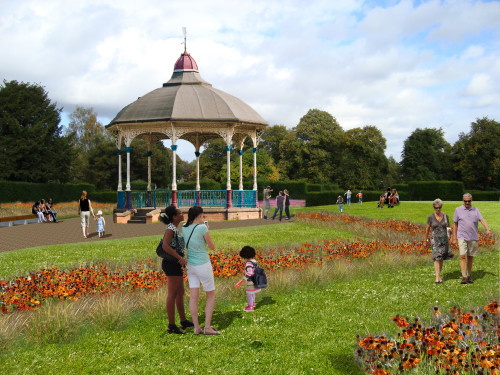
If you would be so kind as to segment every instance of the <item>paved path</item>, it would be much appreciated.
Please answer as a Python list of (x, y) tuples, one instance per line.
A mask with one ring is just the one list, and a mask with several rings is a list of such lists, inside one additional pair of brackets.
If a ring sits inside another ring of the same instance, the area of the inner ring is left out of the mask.
[[(40, 246), (95, 241), (99, 241), (96, 231), (96, 223), (91, 219), (89, 238), (84, 238), (83, 236), (79, 218), (63, 219), (57, 223), (47, 223), (20, 225), (0, 228), (0, 252)], [(117, 224), (113, 223), (112, 215), (105, 215), (106, 227), (105, 239), (115, 239), (156, 235), (163, 235), (165, 228), (165, 224), (161, 223), (147, 224)], [(242, 227), (260, 225), (283, 224), (289, 222), (285, 220), (281, 223), (277, 220), (252, 219), (250, 220), (243, 220), (212, 222), (209, 224), (211, 230)]]

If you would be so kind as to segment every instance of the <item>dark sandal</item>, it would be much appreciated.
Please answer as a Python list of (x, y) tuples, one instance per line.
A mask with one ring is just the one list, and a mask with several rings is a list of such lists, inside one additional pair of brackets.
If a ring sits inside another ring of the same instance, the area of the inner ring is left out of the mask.
[(178, 334), (185, 334), (185, 332), (183, 331), (174, 324), (169, 324), (167, 330), (168, 333), (171, 334), (173, 333)]
[(180, 324), (182, 329), (185, 330), (185, 329), (190, 327), (194, 327), (194, 325), (191, 321), (187, 320), (183, 320), (185, 321), (181, 321)]

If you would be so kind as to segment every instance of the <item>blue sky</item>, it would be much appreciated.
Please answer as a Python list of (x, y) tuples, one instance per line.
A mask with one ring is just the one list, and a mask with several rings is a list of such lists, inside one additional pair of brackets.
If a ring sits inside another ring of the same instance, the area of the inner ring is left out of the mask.
[[(469, 132), (471, 121), (487, 116), (500, 122), (500, 2), (464, 0), (446, 1), (400, 1), (315, 0), (192, 1), (188, 2), (112, 0), (86, 1), (60, 0), (32, 1), (26, 0), (0, 2), (0, 79), (40, 83), (64, 111), (63, 124), (77, 105), (95, 108), (101, 122), (107, 124), (124, 106), (160, 86), (170, 78), (175, 62), (183, 50), (182, 27), (187, 27), (188, 50), (197, 62), (202, 77), (214, 86), (247, 102), (271, 124), (282, 124), (292, 128), (311, 107), (330, 112), (345, 130), (366, 125), (377, 125), (387, 140), (387, 155), (399, 160), (404, 140), (417, 128), (442, 128), (448, 141), (454, 144), (460, 132)], [(178, 154), (186, 160), (194, 159), (194, 146), (184, 143), (179, 145)]]

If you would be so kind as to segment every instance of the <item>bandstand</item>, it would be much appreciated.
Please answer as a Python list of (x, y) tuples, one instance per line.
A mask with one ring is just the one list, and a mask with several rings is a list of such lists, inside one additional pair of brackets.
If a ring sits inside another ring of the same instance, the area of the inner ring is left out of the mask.
[[(171, 204), (183, 209), (199, 204), (219, 219), (260, 217), (257, 199), (257, 171), (256, 154), (260, 136), (267, 123), (255, 110), (241, 100), (214, 87), (200, 76), (196, 62), (185, 49), (175, 64), (171, 79), (162, 86), (148, 93), (122, 109), (106, 127), (116, 140), (118, 159), (118, 209), (163, 208)], [(207, 140), (218, 137), (224, 138), (227, 161), (227, 179), (226, 190), (200, 190), (200, 174), (199, 165), (200, 149)], [(171, 190), (151, 190), (151, 148), (157, 141), (170, 138), (172, 154), (172, 183)], [(189, 191), (177, 191), (176, 163), (177, 141), (182, 138), (195, 146), (196, 168), (196, 189)], [(135, 137), (142, 138), (147, 143), (148, 171), (148, 180), (147, 191), (131, 191), (130, 178), (130, 160), (133, 155), (131, 143)], [(244, 141), (248, 136), (253, 142), (253, 190), (243, 190), (242, 159)], [(240, 172), (238, 190), (233, 190), (231, 184), (231, 163), (230, 154), (234, 144), (239, 154)], [(126, 183), (124, 191), (122, 184), (122, 144), (126, 154)]]

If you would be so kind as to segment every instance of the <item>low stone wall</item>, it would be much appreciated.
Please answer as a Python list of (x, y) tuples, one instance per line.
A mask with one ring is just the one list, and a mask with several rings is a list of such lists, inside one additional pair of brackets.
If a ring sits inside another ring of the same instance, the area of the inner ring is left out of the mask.
[[(229, 209), (223, 208), (204, 208), (203, 213), (204, 211), (205, 220), (210, 221), (240, 220), (253, 219), (257, 219), (262, 218), (262, 210), (259, 208), (233, 208)], [(187, 219), (187, 214), (189, 207), (181, 208), (181, 210), (185, 216), (186, 221)]]
[(159, 218), (162, 211), (162, 209), (158, 208), (146, 214), (146, 224), (149, 224), (157, 222), (160, 220)]
[(133, 209), (125, 211), (121, 212), (117, 212), (119, 211), (113, 213), (113, 221), (114, 223), (125, 224), (130, 220), (137, 211), (136, 209)]

